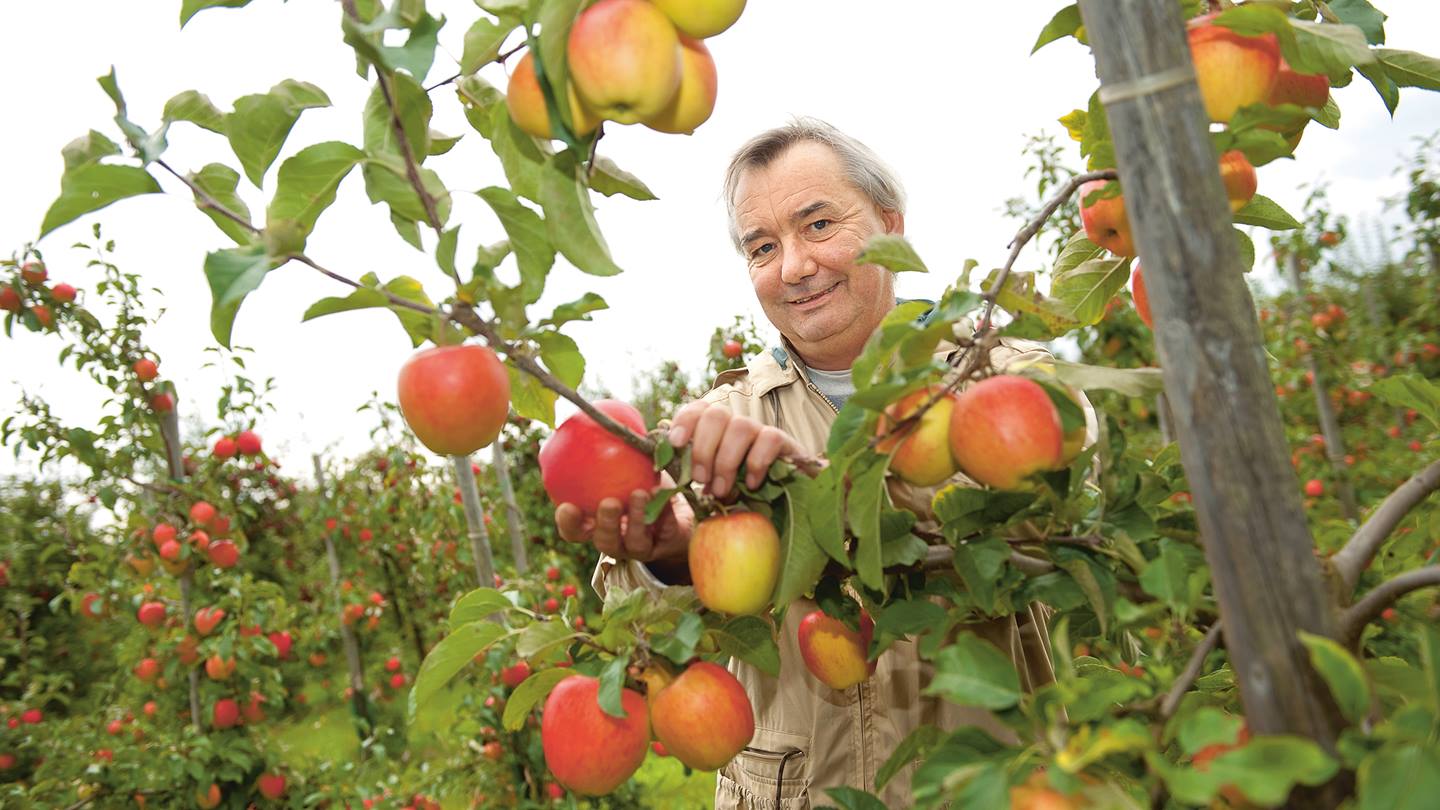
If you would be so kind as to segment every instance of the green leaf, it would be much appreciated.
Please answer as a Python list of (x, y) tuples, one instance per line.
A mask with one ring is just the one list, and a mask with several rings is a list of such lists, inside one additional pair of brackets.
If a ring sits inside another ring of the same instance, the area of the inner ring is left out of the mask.
[(1411, 51), (1381, 48), (1375, 51), (1376, 56), (1393, 82), (1401, 87), (1416, 87), (1433, 91), (1440, 91), (1440, 59)]
[(1130, 275), (1130, 263), (1128, 259), (1098, 258), (1083, 262), (1077, 266), (1056, 275), (1052, 281), (1051, 296), (1068, 306), (1075, 318), (1083, 327), (1097, 324), (1105, 315), (1107, 303), (1126, 285)]
[(430, 145), (428, 151), (429, 156), (442, 155), (448, 153), (463, 137), (463, 135), (451, 136), (446, 135), (437, 131), (432, 128), (428, 132), (427, 137)]
[(678, 665), (686, 665), (695, 655), (696, 647), (704, 630), (704, 622), (698, 613), (689, 612), (682, 614), (673, 633), (653, 636), (651, 640), (652, 648)]
[[(444, 18), (436, 19), (423, 11), (423, 4), (410, 3), (391, 7), (367, 22), (359, 21), (347, 14), (341, 17), (345, 43), (355, 49), (358, 58), (375, 65), (392, 76), (403, 75), (394, 72), (402, 69), (418, 80), (423, 80), (432, 66), (439, 33), (445, 22)], [(386, 33), (393, 30), (405, 30), (409, 32), (405, 44), (400, 46), (385, 45)], [(410, 9), (419, 9), (419, 13), (407, 13), (406, 6)], [(366, 73), (362, 62), (361, 75)]]
[(1018, 702), (1021, 695), (1019, 677), (1009, 659), (997, 648), (969, 632), (960, 634), (953, 643), (941, 650), (935, 661), (936, 671), (931, 683), (923, 692), (928, 695), (939, 695), (953, 703), (964, 706), (975, 706), (995, 710), (1008, 708)]
[(1183, 751), (1188, 755), (1193, 755), (1205, 747), (1218, 744), (1233, 745), (1237, 742), (1244, 722), (1243, 718), (1230, 714), (1212, 706), (1200, 706), (1193, 714), (1184, 718), (1179, 728), (1177, 737)]
[(572, 638), (576, 635), (566, 623), (558, 619), (533, 621), (520, 631), (516, 645), (516, 654), (522, 658), (531, 658), (541, 655)]
[(226, 135), (226, 125), (225, 116), (206, 95), (190, 89), (176, 95), (166, 102), (163, 112), (163, 118), (166, 122), (185, 121), (220, 135)]
[(294, 125), (305, 109), (330, 106), (330, 101), (323, 91), (314, 85), (293, 80), (286, 80), (274, 86), (267, 93), (248, 95), (235, 100), (233, 113), (227, 119), (226, 132), (232, 149), (238, 158), (247, 177), (257, 187), (262, 187), (264, 174), (275, 159)]
[(1337, 771), (1338, 763), (1330, 757), (1314, 742), (1304, 738), (1275, 735), (1255, 738), (1243, 746), (1221, 754), (1211, 761), (1208, 773), (1218, 785), (1234, 784), (1246, 798), (1267, 806), (1280, 805), (1296, 784), (1317, 785), (1328, 781)]
[(246, 6), (251, 0), (183, 0), (179, 21), (182, 28), (186, 25), (191, 18), (201, 11), (210, 8), (237, 8)]
[(367, 99), (364, 111), (363, 144), (367, 153), (389, 155), (403, 159), (403, 151), (395, 125), (397, 118), (409, 150), (416, 161), (421, 163), (429, 153), (429, 127), (433, 112), (431, 100), (422, 87), (412, 78), (404, 74), (396, 74), (389, 82), (390, 95), (394, 108), (387, 102), (381, 85), (377, 82)]
[(885, 475), (887, 466), (883, 457), (875, 457), (867, 466), (851, 477), (846, 506), (847, 518), (856, 538), (855, 557), (855, 568), (861, 580), (867, 587), (877, 590), (883, 589), (883, 572), (880, 547), (880, 512), (886, 498)]
[(577, 675), (572, 669), (560, 667), (554, 667), (533, 673), (514, 690), (507, 700), (502, 718), (502, 725), (508, 731), (513, 732), (518, 731), (523, 727), (530, 712), (537, 704), (541, 703), (558, 684), (568, 678)]
[(946, 616), (946, 609), (923, 597), (907, 600), (897, 601), (886, 604), (875, 619), (875, 633), (899, 638), (911, 635), (919, 635), (942, 626)]
[(535, 303), (543, 292), (547, 275), (554, 263), (555, 249), (548, 236), (546, 222), (535, 212), (521, 203), (518, 197), (507, 188), (489, 187), (476, 192), (494, 211), (506, 233), (518, 264), (521, 280), (519, 288), (526, 303)]
[(96, 163), (87, 163), (67, 170), (61, 177), (61, 193), (48, 209), (41, 226), (41, 237), (85, 214), (99, 210), (119, 200), (138, 195), (162, 192), (161, 187), (147, 171), (137, 167)]
[(1188, 563), (1175, 541), (1169, 538), (1161, 538), (1159, 557), (1150, 561), (1138, 578), (1141, 587), (1148, 594), (1178, 607), (1188, 604), (1189, 590), (1188, 586), (1189, 568)]
[(1035, 501), (1035, 493), (982, 490), (952, 484), (941, 489), (932, 500), (932, 508), (941, 522), (948, 537), (958, 540), (989, 526), (1004, 523)]
[(1362, 760), (1357, 773), (1357, 789), (1355, 810), (1429, 810), (1440, 793), (1440, 757), (1434, 748), (1415, 745), (1401, 745), (1381, 750)]
[(1116, 586), (1113, 574), (1083, 551), (1073, 548), (1058, 546), (1052, 552), (1052, 558), (1056, 565), (1070, 575), (1084, 594), (1099, 622), (1102, 637), (1108, 634), (1108, 621), (1116, 596)]
[(441, 232), (437, 241), (435, 254), (437, 265), (442, 271), (453, 278), (458, 278), (458, 273), (455, 262), (455, 255), (458, 247), (459, 225)]
[(926, 724), (917, 727), (899, 744), (876, 773), (875, 782), (877, 789), (881, 789), (898, 773), (910, 764), (923, 760), (944, 737), (945, 733), (935, 726)]
[(283, 221), (291, 221), (298, 224), (303, 234), (307, 235), (312, 232), (320, 214), (334, 202), (339, 185), (357, 163), (365, 157), (362, 151), (344, 142), (330, 141), (308, 146), (285, 161), (279, 169), (276, 190), (267, 211), (267, 224)]
[(1324, 678), (1344, 716), (1354, 723), (1358, 723), (1368, 712), (1371, 700), (1370, 688), (1363, 669), (1358, 661), (1345, 650), (1343, 646), (1328, 638), (1300, 631), (1299, 638), (1308, 650), (1311, 664)]
[(572, 388), (578, 388), (585, 369), (585, 360), (574, 340), (568, 336), (558, 332), (540, 332), (533, 337), (540, 348), (540, 357), (546, 368), (566, 385)]
[[(840, 810), (886, 810), (886, 805), (873, 795), (865, 791), (851, 787), (833, 787), (824, 789), (825, 794), (839, 806)], [(819, 805), (822, 809), (826, 805)]]
[[(570, 29), (581, 6), (581, 0), (549, 0), (539, 7), (537, 21), (540, 26), (538, 48), (535, 54), (537, 77), (543, 72), (545, 82), (551, 87), (556, 100), (568, 99), (570, 84), (566, 53)], [(549, 114), (553, 117), (557, 112), (567, 127), (573, 127), (571, 105), (562, 102), (549, 108)]]
[(557, 394), (543, 386), (532, 376), (507, 365), (511, 388), (511, 403), (518, 415), (524, 418), (538, 420), (550, 427), (554, 428), (554, 406)]
[(259, 286), (273, 266), (262, 244), (210, 252), (206, 257), (204, 269), (212, 294), (211, 330), (218, 342), (229, 349), (234, 320), (245, 297)]
[(449, 615), (449, 626), (455, 628), (476, 621), (484, 620), (493, 614), (512, 609), (514, 606), (509, 598), (497, 589), (489, 588), (478, 588), (467, 594), (455, 603)]
[(572, 321), (590, 321), (589, 313), (602, 310), (608, 309), (608, 305), (600, 295), (587, 292), (580, 299), (557, 306), (550, 316), (540, 321), (539, 326), (553, 326), (557, 327)]
[(396, 315), (415, 347), (436, 334), (437, 317), (394, 304), (384, 292), (389, 292), (398, 298), (433, 307), (421, 284), (410, 276), (400, 276), (382, 285), (373, 273), (366, 273), (360, 280), (362, 287), (343, 297), (331, 297), (319, 300), (307, 309), (302, 319), (306, 321), (326, 315), (369, 308), (387, 307)]
[(1353, 25), (1312, 22), (1290, 19), (1290, 26), (1294, 34), (1292, 46), (1284, 35), (1280, 36), (1282, 55), (1295, 71), (1303, 73), (1326, 73), (1333, 84), (1346, 80), (1350, 68), (1374, 64), (1377, 55), (1367, 45), (1365, 32)]
[(1393, 116), (1399, 102), (1399, 88), (1395, 81), (1390, 77), (1384, 65), (1377, 61), (1367, 65), (1357, 67), (1357, 71), (1370, 82), (1385, 105), (1389, 113)]
[(472, 661), (474, 657), (507, 633), (506, 628), (501, 624), (481, 621), (464, 625), (454, 629), (429, 651), (421, 665), (409, 695), (408, 706), (409, 723), (414, 724), (421, 709), (463, 668)]
[(1392, 406), (1415, 410), (1434, 425), (1440, 428), (1440, 385), (1427, 379), (1416, 373), (1409, 373), (1385, 378), (1370, 385), (1367, 390)]
[(540, 179), (540, 198), (551, 243), (578, 269), (591, 275), (610, 276), (622, 272), (612, 259), (594, 217), (594, 210), (589, 199), (589, 191), (576, 165), (573, 155), (565, 152), (548, 161)]
[(593, 162), (589, 178), (590, 188), (606, 196), (622, 195), (640, 201), (657, 200), (656, 195), (636, 176), (621, 169), (611, 159), (598, 155)]
[(960, 544), (955, 550), (952, 564), (961, 578), (970, 597), (976, 607), (985, 612), (997, 612), (1001, 606), (998, 599), (998, 586), (1007, 573), (1006, 564), (1010, 556), (1010, 547), (1004, 539), (994, 537)]
[(473, 74), (483, 66), (496, 59), (505, 40), (515, 28), (514, 19), (503, 19), (499, 24), (483, 17), (476, 20), (464, 36), (463, 52), (460, 62), (460, 73), (467, 75)]
[(1067, 36), (1073, 36), (1083, 26), (1078, 5), (1073, 4), (1063, 8), (1056, 13), (1041, 31), (1032, 49), (1031, 54), (1036, 52), (1045, 45)]
[(1300, 223), (1274, 201), (1262, 195), (1256, 194), (1249, 203), (1234, 214), (1234, 222), (1238, 224), (1258, 226), (1273, 230), (1288, 230), (1301, 228)]
[(780, 672), (780, 658), (772, 627), (767, 621), (756, 616), (738, 616), (728, 620), (721, 626), (710, 631), (721, 651), (748, 664), (773, 677), (778, 677)]
[[(402, 159), (393, 155), (379, 155), (371, 154), (364, 164), (362, 170), (369, 199), (375, 203), (386, 203), (394, 214), (411, 221), (428, 223), (429, 214), (408, 176), (406, 165)], [(434, 202), (439, 227), (443, 229), (448, 220), (452, 205), (450, 194), (439, 177), (433, 170), (421, 167), (418, 172), (422, 185)]]
[(1151, 368), (1123, 369), (1088, 365), (1059, 360), (1045, 360), (1046, 364), (1053, 366), (1053, 376), (1064, 384), (1083, 390), (1111, 390), (1130, 397), (1149, 397), (1163, 390), (1163, 378), (1159, 369)]
[(855, 260), (855, 264), (877, 264), (892, 271), (899, 272), (911, 271), (928, 272), (927, 268), (911, 244), (900, 234), (878, 234), (870, 238), (860, 255)]
[(622, 718), (627, 716), (623, 706), (622, 698), (626, 671), (628, 666), (628, 659), (622, 656), (616, 658), (609, 662), (599, 677), (598, 703), (603, 712), (613, 717)]
[(781, 534), (782, 542), (781, 568), (773, 598), (774, 608), (781, 609), (813, 588), (826, 564), (826, 558), (811, 532), (809, 517), (816, 508), (814, 499), (817, 489), (814, 479), (796, 478), (785, 484), (786, 505), (784, 527)]
[(1384, 45), (1385, 37), (1383, 24), (1387, 16), (1372, 6), (1368, 0), (1329, 0), (1328, 5), (1331, 11), (1343, 22), (1361, 29), (1369, 45)]
[[(198, 172), (189, 174), (189, 179), (212, 199), (229, 211), (250, 222), (251, 216), (247, 205), (237, 192), (239, 173), (224, 164), (210, 162)], [(214, 222), (219, 229), (239, 245), (251, 244), (256, 238), (256, 234), (231, 218), (207, 205), (200, 196), (196, 194), (196, 206)]]
[[(1036, 316), (1053, 337), (1078, 328), (1079, 324), (1070, 305), (1039, 292), (1036, 286), (1036, 274), (1011, 272), (1006, 279), (1004, 288), (999, 291), (995, 303), (1013, 314), (1027, 313)], [(998, 278), (998, 268), (985, 279), (984, 288), (990, 290)]]
[(85, 135), (75, 139), (62, 148), (62, 155), (66, 171), (82, 165), (98, 162), (105, 157), (121, 154), (120, 147), (103, 134), (92, 129)]

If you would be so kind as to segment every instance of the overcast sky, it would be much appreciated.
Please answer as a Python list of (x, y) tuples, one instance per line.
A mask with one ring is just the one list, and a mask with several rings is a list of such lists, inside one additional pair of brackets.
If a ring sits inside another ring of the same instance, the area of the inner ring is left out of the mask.
[[(920, 0), (796, 2), (754, 2), (734, 28), (709, 42), (721, 76), (714, 118), (689, 138), (612, 125), (601, 151), (649, 183), (660, 202), (598, 199), (598, 218), (624, 276), (597, 280), (558, 264), (536, 314), (593, 289), (612, 305), (591, 323), (567, 326), (588, 358), (587, 380), (626, 393), (633, 373), (671, 358), (698, 370), (712, 329), (743, 313), (763, 320), (741, 262), (729, 245), (718, 188), (728, 156), (750, 135), (800, 114), (822, 117), (867, 143), (896, 168), (908, 189), (907, 234), (934, 272), (901, 275), (900, 295), (932, 298), (969, 257), (996, 267), (1016, 226), (1001, 215), (1004, 199), (1030, 191), (1021, 150), (1026, 134), (1062, 132), (1055, 119), (1084, 103), (1097, 84), (1088, 52), (1070, 39), (1027, 55), (1041, 27), (1064, 1), (982, 4)], [(0, 51), (0, 107), (6, 115), (0, 170), (0, 251), (8, 254), (34, 238), (45, 209), (59, 191), (62, 145), (93, 127), (120, 141), (111, 119), (115, 110), (94, 80), (115, 66), (134, 121), (153, 129), (166, 99), (183, 90), (199, 90), (228, 112), (234, 99), (292, 77), (321, 86), (335, 106), (305, 112), (259, 191), (241, 181), (250, 210), (262, 212), (282, 160), (307, 144), (333, 138), (360, 143), (360, 111), (369, 89), (339, 37), (339, 4), (328, 0), (255, 0), (248, 9), (203, 11), (180, 33), (177, 0), (50, 0), (0, 3), (0, 29), (9, 35)], [(248, 361), (253, 376), (276, 378), (275, 414), (258, 427), (270, 451), (298, 471), (311, 451), (354, 455), (365, 448), (371, 421), (355, 411), (374, 391), (393, 399), (395, 373), (412, 350), (392, 315), (381, 311), (341, 314), (302, 324), (301, 314), (316, 298), (344, 294), (344, 287), (294, 263), (272, 274), (238, 314), (233, 341), (256, 350)], [(85, 289), (95, 282), (83, 253), (67, 249), (98, 219), (119, 246), (117, 262), (163, 291), (165, 316), (146, 338), (161, 358), (161, 372), (180, 386), (182, 411), (200, 410), (212, 424), (219, 376), (205, 369), (210, 296), (201, 266), (206, 252), (231, 244), (193, 205), (183, 187), (167, 176), (159, 179), (169, 193), (124, 201), (53, 233), (42, 242), (53, 279)], [(1336, 211), (1370, 217), (1405, 184), (1394, 169), (1418, 136), (1440, 131), (1440, 96), (1407, 88), (1394, 121), (1365, 81), (1335, 91), (1344, 116), (1340, 132), (1309, 126), (1295, 163), (1282, 161), (1260, 169), (1260, 192), (1298, 213), (1304, 182), (1327, 178)], [(416, 276), (440, 299), (447, 286), (433, 260), (399, 241), (383, 207), (371, 206), (355, 171), (309, 241), (307, 253), (344, 275)], [(38, 391), (71, 424), (94, 425), (103, 393), (73, 371), (56, 369), (57, 338), (21, 332), (0, 344), (0, 415), (13, 411), (22, 390)], [(473, 191), (503, 181), (493, 152), (465, 123), (451, 94), (437, 91), (436, 130), (466, 136), (453, 152), (432, 162), (455, 194), (463, 257), (504, 234)], [(1440, 8), (1424, 0), (1387, 0), (1389, 46), (1435, 52)], [(184, 172), (214, 161), (238, 165), (221, 137), (182, 123), (172, 128), (167, 161)], [(449, 16), (431, 82), (452, 74), (465, 30), (479, 12), (469, 0), (430, 1), (432, 12)], [(503, 87), (504, 71), (492, 66), (484, 74)], [(16, 470), (9, 452), (0, 455), (0, 471)], [(1065, 139), (1070, 163), (1079, 164), (1073, 143)]]

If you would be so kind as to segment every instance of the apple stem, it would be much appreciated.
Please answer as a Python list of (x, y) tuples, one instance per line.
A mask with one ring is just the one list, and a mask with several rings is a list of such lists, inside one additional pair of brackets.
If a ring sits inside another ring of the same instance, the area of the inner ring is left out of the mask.
[(1341, 641), (1352, 648), (1359, 640), (1364, 628), (1378, 617), (1397, 600), (1415, 590), (1425, 587), (1440, 586), (1440, 565), (1432, 565), (1403, 573), (1378, 585), (1343, 613), (1341, 619)]
[(1363, 569), (1369, 563), (1392, 532), (1412, 509), (1440, 487), (1440, 460), (1430, 464), (1392, 492), (1360, 527), (1342, 549), (1333, 555), (1331, 563), (1335, 571), (1341, 578), (1347, 590), (1354, 588)]

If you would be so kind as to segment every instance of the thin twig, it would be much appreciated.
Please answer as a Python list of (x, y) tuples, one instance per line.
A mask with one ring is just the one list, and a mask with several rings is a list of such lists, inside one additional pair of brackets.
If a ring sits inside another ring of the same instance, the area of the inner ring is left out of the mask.
[(1348, 591), (1354, 588), (1363, 569), (1368, 565), (1390, 534), (1412, 509), (1440, 487), (1440, 461), (1435, 461), (1419, 472), (1391, 493), (1360, 527), (1342, 549), (1332, 556), (1331, 563)]
[(1368, 592), (1342, 615), (1342, 637), (1347, 645), (1353, 645), (1360, 637), (1366, 625), (1378, 617), (1397, 600), (1411, 592), (1420, 588), (1440, 585), (1440, 565), (1432, 565), (1404, 573), (1382, 583)]
[(368, 289), (382, 294), (393, 305), (428, 315), (440, 316), (444, 314), (438, 309), (403, 298), (383, 288), (368, 287), (328, 269), (322, 266), (304, 254), (292, 254), (289, 258), (311, 267), (321, 273), (335, 280), (357, 289)]
[(1019, 570), (1029, 576), (1038, 576), (1057, 570), (1055, 565), (1051, 562), (1012, 551), (1008, 560)]
[(216, 200), (207, 192), (187, 177), (178, 172), (162, 159), (157, 158), (155, 162), (186, 185), (200, 201), (200, 208), (213, 210), (240, 225), (252, 233), (260, 233), (261, 229), (255, 226), (242, 216), (232, 211)]
[(1211, 626), (1205, 637), (1193, 652), (1184, 669), (1172, 686), (1159, 707), (1161, 719), (1167, 719), (1173, 715), (1184, 695), (1200, 676), (1204, 661), (1212, 651), (1216, 649), (1220, 642), (1222, 634), (1222, 625), (1220, 620), (1216, 620)]

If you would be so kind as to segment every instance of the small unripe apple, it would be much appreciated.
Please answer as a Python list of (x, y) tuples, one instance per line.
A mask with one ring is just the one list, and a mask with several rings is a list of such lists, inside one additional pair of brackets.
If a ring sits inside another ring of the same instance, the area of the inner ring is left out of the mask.
[(1134, 256), (1136, 252), (1131, 234), (1122, 193), (1109, 198), (1098, 198), (1087, 204), (1090, 195), (1105, 188), (1110, 181), (1094, 180), (1084, 184), (1079, 188), (1082, 224), (1088, 240), (1118, 256)]
[[(951, 477), (957, 470), (950, 450), (949, 437), (950, 419), (955, 399), (954, 394), (944, 394), (922, 415), (918, 423), (910, 426), (901, 434), (891, 435), (876, 445), (876, 452), (892, 454), (889, 468), (907, 482), (919, 486), (933, 486)], [(943, 386), (933, 386), (911, 392), (886, 409), (877, 424), (877, 437), (891, 433), (898, 422), (909, 417), (933, 396), (943, 390)]]
[(695, 528), (688, 549), (689, 569), (697, 597), (709, 609), (737, 615), (759, 613), (768, 605), (780, 573), (781, 551), (778, 533), (768, 518), (753, 512), (734, 512), (705, 519)]
[(442, 455), (468, 455), (492, 443), (507, 419), (510, 403), (510, 386), (508, 372), (492, 350), (477, 344), (432, 347), (412, 355), (401, 368), (398, 380), (399, 406), (408, 426), (427, 448)]
[(201, 608), (195, 612), (193, 622), (198, 633), (203, 636), (207, 635), (213, 631), (225, 617), (226, 613), (222, 608)]
[(679, 87), (668, 105), (657, 114), (643, 120), (646, 126), (657, 131), (675, 134), (690, 134), (712, 115), (718, 95), (718, 74), (712, 55), (701, 40), (681, 35), (681, 78)]
[(1219, 160), (1219, 169), (1232, 213), (1240, 211), (1254, 196), (1259, 185), (1255, 169), (1241, 150), (1233, 149), (1222, 154)]
[(656, 115), (667, 106), (679, 88), (681, 77), (681, 60), (678, 34), (665, 14), (646, 0), (599, 0), (580, 14), (572, 25), (567, 44), (568, 68), (581, 100), (603, 117), (624, 124), (632, 124)]
[(999, 489), (1011, 490), (1020, 488), (1027, 477), (1037, 472), (1053, 469), (1061, 462), (1064, 438), (1058, 412), (1046, 391), (1034, 380), (1012, 375), (999, 375), (982, 381), (961, 392), (954, 407), (950, 430), (951, 450), (961, 470), (977, 482)]
[(650, 698), (651, 723), (656, 737), (669, 753), (691, 768), (701, 770), (716, 770), (731, 761), (750, 741), (754, 732), (753, 708), (743, 687), (729, 671), (713, 663), (701, 661), (689, 665), (679, 676)]
[[(616, 497), (626, 504), (634, 490), (653, 491), (659, 480), (651, 457), (630, 446), (591, 419), (586, 413), (580, 412), (570, 417), (547, 439), (538, 456), (544, 489), (556, 504), (571, 503), (587, 514), (597, 513), (600, 501)], [(596, 409), (638, 434), (645, 435), (644, 420), (639, 411), (627, 403), (611, 400), (601, 400), (593, 403)]]
[(53, 298), (57, 301), (63, 303), (69, 303), (74, 301), (76, 297), (76, 289), (71, 285), (62, 283), (54, 286), (51, 291)]
[(547, 766), (556, 780), (575, 793), (588, 796), (607, 795), (630, 777), (643, 764), (650, 737), (650, 721), (646, 701), (640, 694), (628, 688), (621, 691), (621, 704), (626, 716), (622, 718), (612, 717), (601, 710), (598, 700), (599, 680), (590, 676), (574, 675), (562, 681), (552, 690), (545, 703), (541, 725), (542, 745)]
[[(523, 55), (511, 74), (506, 93), (506, 104), (512, 118), (520, 129), (537, 138), (550, 139), (556, 137), (549, 118), (548, 109), (534, 69), (534, 58), (528, 50)], [(587, 108), (576, 93), (572, 82), (567, 87), (570, 106), (572, 131), (576, 136), (584, 137), (595, 131), (601, 121), (598, 115)]]
[(867, 614), (862, 614), (859, 632), (851, 629), (838, 619), (829, 616), (819, 609), (808, 614), (801, 620), (798, 631), (798, 645), (803, 661), (811, 674), (832, 689), (844, 690), (863, 682), (874, 672), (875, 664), (868, 661), (868, 650), (873, 633), (873, 622)]
[(1187, 33), (1200, 91), (1208, 116), (1212, 122), (1227, 123), (1240, 108), (1263, 102), (1268, 98), (1278, 73), (1280, 54), (1278, 39), (1272, 32), (1257, 36), (1246, 36), (1214, 23), (1215, 14), (1209, 14), (1190, 21)]

